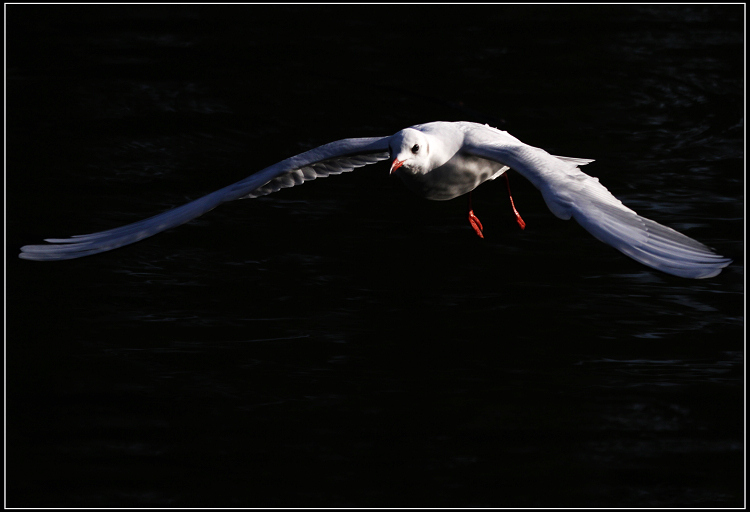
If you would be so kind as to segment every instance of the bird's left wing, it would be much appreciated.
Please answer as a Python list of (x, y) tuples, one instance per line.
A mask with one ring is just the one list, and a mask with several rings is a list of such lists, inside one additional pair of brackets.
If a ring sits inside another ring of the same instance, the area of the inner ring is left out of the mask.
[(26, 245), (21, 248), (20, 258), (30, 260), (59, 260), (72, 259), (107, 251), (133, 243), (189, 221), (211, 210), (222, 203), (243, 198), (253, 198), (272, 193), (280, 189), (295, 186), (309, 180), (350, 171), (363, 166), (389, 158), (389, 137), (376, 137), (339, 140), (313, 149), (282, 161), (255, 173), (244, 179), (186, 204), (146, 219), (120, 227), (100, 232), (60, 239), (45, 239), (51, 245)]
[(551, 155), (544, 150), (527, 145), (505, 132), (486, 126), (476, 125), (466, 132), (463, 150), (470, 154), (496, 161), (513, 169), (531, 181), (541, 192), (550, 210), (559, 218), (566, 219), (575, 218), (578, 223), (598, 239), (612, 246), (633, 259), (658, 270), (677, 276), (691, 278), (705, 278), (714, 276), (733, 261), (715, 253), (711, 248), (673, 229), (641, 216), (626, 206), (606, 189), (597, 179), (583, 172), (576, 167), (586, 160), (569, 159), (565, 160)]

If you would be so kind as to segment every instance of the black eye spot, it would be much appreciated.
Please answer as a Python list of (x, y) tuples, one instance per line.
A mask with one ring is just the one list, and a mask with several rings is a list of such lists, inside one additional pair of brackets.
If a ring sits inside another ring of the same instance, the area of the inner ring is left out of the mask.
[(419, 150), (420, 148), (418, 144), (415, 144), (411, 149), (412, 153), (416, 154)]

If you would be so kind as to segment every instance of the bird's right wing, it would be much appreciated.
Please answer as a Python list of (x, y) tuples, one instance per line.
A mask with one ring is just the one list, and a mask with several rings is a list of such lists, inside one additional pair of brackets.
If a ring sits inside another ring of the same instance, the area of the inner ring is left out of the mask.
[(222, 203), (243, 198), (253, 198), (272, 193), (280, 189), (295, 186), (309, 180), (350, 171), (363, 166), (389, 158), (389, 137), (367, 138), (344, 139), (321, 146), (282, 161), (255, 173), (244, 179), (186, 204), (146, 219), (120, 227), (100, 232), (59, 239), (44, 239), (51, 245), (26, 245), (21, 248), (20, 258), (30, 260), (59, 260), (72, 259), (107, 251), (133, 243), (189, 221), (211, 210)]
[(550, 210), (561, 219), (575, 218), (580, 225), (601, 241), (610, 245), (637, 261), (656, 269), (677, 276), (691, 278), (706, 278), (718, 275), (732, 260), (721, 256), (705, 245), (673, 229), (641, 216), (626, 206), (595, 178), (578, 169), (576, 159), (560, 159), (541, 149), (526, 145), (506, 132), (489, 127), (478, 125), (467, 133), (463, 149), (470, 154), (493, 160), (508, 166), (530, 180), (541, 192)]

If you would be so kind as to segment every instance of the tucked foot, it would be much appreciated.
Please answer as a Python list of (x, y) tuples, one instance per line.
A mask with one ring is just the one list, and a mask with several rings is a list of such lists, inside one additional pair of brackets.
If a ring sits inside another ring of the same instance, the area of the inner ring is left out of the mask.
[(513, 204), (512, 198), (511, 197), (511, 202), (515, 216), (516, 216), (516, 220), (518, 224), (522, 230), (525, 229), (526, 225), (525, 221), (522, 218), (518, 212)]
[(522, 230), (525, 229), (526, 224), (520, 215), (515, 206), (510, 189), (509, 179), (507, 172), (503, 174), (505, 178), (508, 191), (509, 195), (510, 202), (518, 224)]
[(473, 210), (469, 210), (468, 215), (469, 222), (476, 233), (480, 238), (484, 238), (483, 233), (483, 227), (480, 221), (474, 213)]

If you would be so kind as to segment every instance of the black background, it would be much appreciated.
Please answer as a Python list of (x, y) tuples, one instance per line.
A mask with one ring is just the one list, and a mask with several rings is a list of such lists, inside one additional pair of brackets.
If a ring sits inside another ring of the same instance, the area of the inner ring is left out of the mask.
[[(743, 506), (744, 80), (743, 5), (498, 6), (104, 6), (8, 5), (7, 13), (6, 258), (6, 423), (7, 505), (13, 507), (420, 507)], [(261, 198), (227, 204), (184, 226), (114, 252), (60, 263), (23, 262), (16, 257), (21, 245), (123, 225), (199, 197), (286, 157), (338, 138), (387, 135), (412, 124), (439, 120), (485, 121), (553, 154), (597, 159), (585, 169), (636, 211), (713, 246), (736, 261), (717, 278), (697, 281), (671, 277), (641, 266), (549, 212), (537, 191), (517, 174), (511, 176), (517, 206), (529, 226), (517, 229), (501, 181), (485, 184), (474, 193), (474, 208), (485, 226), (486, 240), (477, 239), (466, 221), (466, 201), (428, 202), (413, 196), (379, 164)]]

